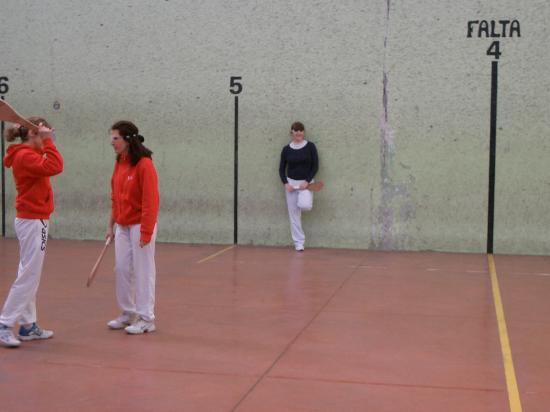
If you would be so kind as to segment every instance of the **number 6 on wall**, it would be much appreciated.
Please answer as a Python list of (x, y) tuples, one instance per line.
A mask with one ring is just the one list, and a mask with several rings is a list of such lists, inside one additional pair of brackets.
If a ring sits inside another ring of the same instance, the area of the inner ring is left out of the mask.
[(8, 93), (9, 89), (8, 83), (7, 83), (9, 79), (6, 77), (2, 76), (1, 78), (0, 76), (0, 95), (3, 95)]
[(243, 86), (241, 82), (242, 78), (241, 76), (233, 76), (231, 77), (230, 78), (230, 93), (233, 94), (237, 95), (241, 93), (243, 89)]

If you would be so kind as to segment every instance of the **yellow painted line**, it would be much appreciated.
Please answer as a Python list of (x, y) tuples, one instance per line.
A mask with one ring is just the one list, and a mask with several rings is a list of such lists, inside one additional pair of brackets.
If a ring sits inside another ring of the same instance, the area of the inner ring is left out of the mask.
[(198, 264), (203, 263), (218, 256), (227, 251), (234, 248), (235, 246), (236, 245), (232, 245), (230, 246), (225, 248), (207, 257), (202, 259), (197, 262)]
[(515, 372), (512, 355), (504, 313), (496, 269), (493, 254), (488, 254), (488, 262), (495, 308), (498, 326), (503, 362), (504, 366), (509, 403), (511, 412), (522, 412), (520, 397)]

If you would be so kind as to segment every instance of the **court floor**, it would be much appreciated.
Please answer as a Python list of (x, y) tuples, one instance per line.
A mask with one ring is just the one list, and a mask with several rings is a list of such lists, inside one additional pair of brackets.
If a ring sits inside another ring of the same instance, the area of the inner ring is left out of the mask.
[[(118, 314), (114, 295), (113, 250), (109, 251), (92, 288), (85, 288), (86, 277), (102, 247), (102, 242), (50, 240), (38, 299), (39, 323), (57, 333), (51, 341), (25, 343), (18, 349), (0, 348), (0, 411), (218, 411), (261, 412), (267, 411), (472, 412), (504, 412), (512, 409), (505, 367), (513, 365), (523, 412), (548, 412), (550, 408), (550, 257), (494, 256), (501, 299), (513, 360), (504, 361), (487, 255), (480, 254), (402, 253), (331, 249), (309, 249), (300, 254), (289, 248), (198, 246), (157, 243), (157, 332), (140, 337), (106, 329), (106, 322)], [(16, 272), (19, 248), (15, 239), (0, 240), (0, 297), (3, 302)]]

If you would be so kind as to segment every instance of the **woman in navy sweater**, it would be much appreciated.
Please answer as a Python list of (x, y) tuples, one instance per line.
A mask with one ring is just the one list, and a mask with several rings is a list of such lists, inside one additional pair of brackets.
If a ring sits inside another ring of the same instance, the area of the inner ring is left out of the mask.
[(304, 251), (305, 236), (301, 224), (301, 211), (309, 211), (312, 209), (313, 197), (312, 193), (308, 188), (318, 170), (318, 156), (316, 146), (304, 138), (305, 128), (301, 122), (296, 122), (292, 124), (290, 133), (292, 138), (291, 142), (282, 149), (279, 171), (280, 178), (285, 186), (287, 203), (292, 237), (296, 251)]

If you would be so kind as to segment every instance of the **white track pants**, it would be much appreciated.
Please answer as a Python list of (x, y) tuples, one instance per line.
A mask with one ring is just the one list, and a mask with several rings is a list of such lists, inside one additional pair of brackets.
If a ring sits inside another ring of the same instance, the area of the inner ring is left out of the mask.
[(40, 281), (48, 236), (49, 220), (15, 218), (15, 230), (20, 246), (20, 260), (17, 277), (10, 290), (2, 311), (0, 318), (0, 323), (12, 328), (18, 322), (22, 324), (30, 324), (36, 322), (36, 296)]
[(157, 230), (156, 225), (150, 243), (142, 248), (140, 246), (140, 225), (121, 226), (117, 224), (115, 232), (115, 251), (116, 293), (118, 304), (122, 311), (129, 314), (135, 314), (148, 321), (154, 320), (156, 266), (155, 265), (155, 245)]
[[(286, 197), (290, 223), (291, 235), (296, 248), (303, 247), (305, 242), (305, 235), (302, 228), (301, 219), (301, 211), (309, 211), (312, 209), (313, 201), (313, 193), (309, 190), (296, 190), (292, 192), (286, 192)], [(293, 186), (298, 186), (304, 183), (304, 180), (294, 180), (290, 178), (287, 178), (289, 184)]]

